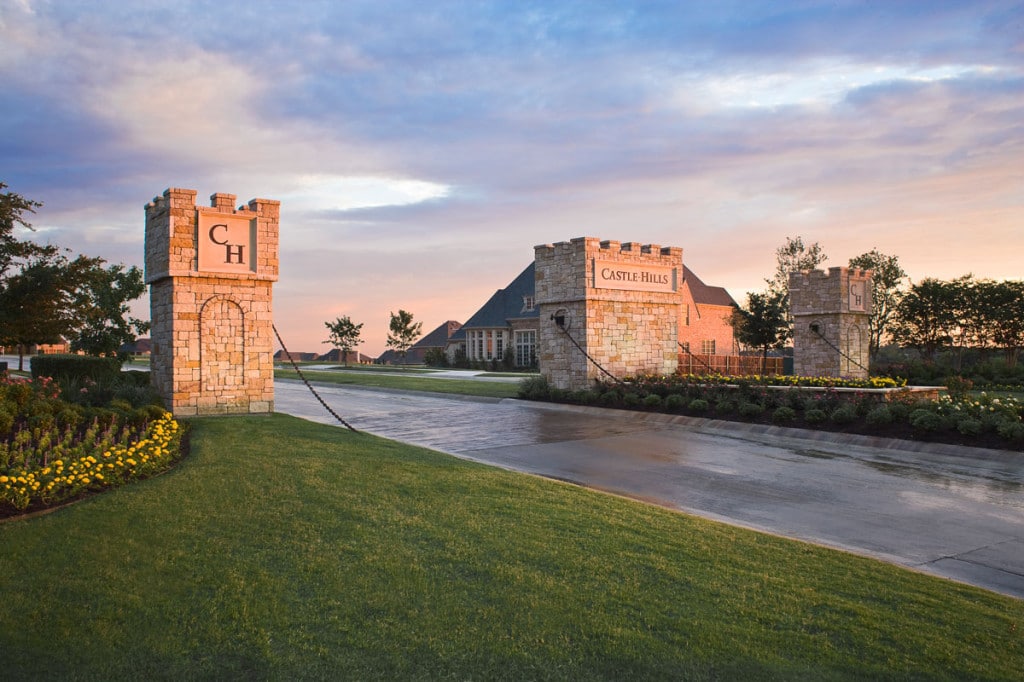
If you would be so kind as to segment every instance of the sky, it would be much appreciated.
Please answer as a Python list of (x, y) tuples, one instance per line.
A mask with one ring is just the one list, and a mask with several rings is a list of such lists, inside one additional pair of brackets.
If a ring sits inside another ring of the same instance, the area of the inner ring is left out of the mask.
[[(344, 315), (363, 325), (361, 351), (373, 357), (384, 351), (389, 313), (407, 309), (427, 332), (449, 319), (464, 321), (532, 261), (534, 246), (583, 236), (682, 247), (684, 262), (708, 284), (725, 287), (740, 304), (775, 272), (775, 250), (792, 237), (820, 244), (834, 267), (874, 248), (898, 258), (912, 280), (967, 275), (997, 279), (1024, 278), (1024, 3), (977, 0), (716, 2), (357, 0), (336, 1), (164, 0), (0, 0), (0, 178), (11, 190), (41, 203), (30, 238), (115, 262), (143, 266), (144, 205), (169, 187), (196, 189), (203, 206), (214, 192), (281, 200), (280, 279), (274, 286), (274, 321), (291, 351), (327, 352), (325, 323)], [(148, 318), (147, 298), (136, 303), (135, 313)]]

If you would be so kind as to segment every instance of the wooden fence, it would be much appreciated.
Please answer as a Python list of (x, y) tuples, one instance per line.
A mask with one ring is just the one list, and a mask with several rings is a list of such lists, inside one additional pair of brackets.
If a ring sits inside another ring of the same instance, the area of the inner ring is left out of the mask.
[[(716, 373), (728, 376), (757, 375), (762, 373), (762, 356), (712, 355), (694, 354), (682, 352), (679, 356), (678, 374), (711, 374)], [(783, 374), (783, 357), (768, 357), (765, 361), (763, 373), (767, 375)]]

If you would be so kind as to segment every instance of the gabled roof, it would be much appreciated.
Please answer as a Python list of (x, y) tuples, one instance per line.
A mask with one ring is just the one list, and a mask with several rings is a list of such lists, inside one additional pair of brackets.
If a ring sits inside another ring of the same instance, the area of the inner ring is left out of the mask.
[(531, 262), (507, 287), (498, 290), (462, 327), (457, 334), (452, 336), (452, 340), (465, 338), (464, 330), (475, 328), (498, 328), (508, 326), (508, 320), (538, 317), (539, 312), (535, 305), (530, 311), (525, 308), (525, 301), (527, 297), (533, 298), (535, 294), (535, 264)]
[(715, 287), (707, 285), (698, 277), (684, 264), (683, 269), (684, 279), (688, 284), (694, 302), (698, 304), (724, 306), (736, 306), (737, 304), (728, 292), (722, 287)]
[(458, 322), (453, 320), (449, 320), (439, 326), (410, 347), (410, 351), (414, 349), (444, 348), (452, 336), (462, 325)]
[(354, 362), (358, 364), (365, 364), (372, 363), (374, 359), (355, 350), (348, 351), (344, 357), (340, 349), (334, 349), (317, 357), (317, 361), (332, 362)]
[[(290, 358), (297, 362), (304, 362), (315, 361), (320, 355), (316, 353), (304, 352), (290, 352)], [(273, 357), (274, 360), (283, 361), (289, 361), (289, 355), (283, 350), (278, 350)]]

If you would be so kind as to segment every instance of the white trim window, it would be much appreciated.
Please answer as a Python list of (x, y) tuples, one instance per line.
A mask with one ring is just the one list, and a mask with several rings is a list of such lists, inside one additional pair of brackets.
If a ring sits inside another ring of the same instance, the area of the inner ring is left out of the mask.
[(703, 340), (701, 343), (701, 353), (705, 355), (716, 355), (716, 341), (713, 339), (710, 340)]
[(520, 330), (515, 332), (515, 340), (516, 366), (523, 367), (529, 367), (534, 365), (536, 360), (536, 342), (537, 334), (535, 330)]

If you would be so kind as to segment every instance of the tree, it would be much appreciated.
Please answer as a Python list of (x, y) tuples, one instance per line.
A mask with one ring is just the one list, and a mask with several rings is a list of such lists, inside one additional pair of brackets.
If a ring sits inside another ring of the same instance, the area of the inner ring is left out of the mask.
[(68, 334), (72, 350), (85, 352), (90, 355), (125, 355), (118, 350), (125, 344), (133, 342), (138, 336), (149, 330), (150, 322), (129, 316), (129, 302), (143, 295), (146, 289), (141, 269), (135, 266), (113, 265), (105, 267), (102, 259), (95, 260), (81, 271), (72, 303), (75, 315)]
[(34, 344), (59, 342), (70, 325), (68, 278), (66, 263), (44, 258), (28, 263), (16, 273), (6, 278), (0, 292), (0, 343), (18, 347), (19, 371), (24, 369), (24, 355), (26, 347)]
[(869, 269), (873, 271), (872, 278), (872, 310), (869, 320), (869, 354), (875, 359), (902, 296), (902, 286), (907, 275), (900, 265), (897, 257), (884, 254), (875, 249), (850, 259), (849, 264), (851, 268)]
[(790, 273), (816, 269), (822, 263), (828, 259), (817, 242), (805, 247), (801, 236), (795, 238), (786, 237), (786, 244), (776, 249), (776, 270), (772, 278), (764, 281), (769, 285), (764, 295), (775, 299), (782, 306), (787, 327), (787, 338), (791, 338), (793, 321), (790, 313), (789, 282)]
[(979, 296), (986, 303), (985, 310), (992, 343), (1004, 350), (1007, 366), (1011, 368), (1015, 367), (1020, 350), (1024, 345), (1024, 281), (1017, 280), (998, 282), (980, 282), (977, 292)]
[(788, 311), (789, 279), (789, 273), (816, 269), (819, 265), (827, 260), (827, 256), (823, 252), (821, 246), (816, 242), (808, 246), (804, 245), (802, 238), (798, 235), (795, 239), (787, 237), (786, 244), (776, 249), (776, 270), (772, 278), (765, 280), (768, 285), (768, 293), (783, 296)]
[(122, 265), (104, 267), (104, 259), (79, 255), (72, 260), (57, 247), (19, 240), (13, 232), (17, 225), (32, 230), (24, 215), (43, 205), (11, 192), (0, 194), (0, 344), (17, 344), (22, 358), (25, 346), (68, 339), (74, 349), (96, 354), (110, 354), (148, 328), (147, 322), (128, 317), (128, 302), (142, 295), (146, 291), (141, 270), (136, 267), (126, 268)]
[[(14, 236), (14, 229), (17, 224), (32, 231), (32, 226), (25, 218), (24, 213), (34, 213), (36, 208), (41, 207), (42, 203), (26, 199), (18, 194), (11, 192), (0, 193), (0, 286), (9, 268), (20, 259), (25, 259), (56, 252), (55, 247), (40, 246), (30, 242), (19, 240)], [(0, 191), (7, 187), (6, 183), (0, 182)]]
[(927, 278), (911, 286), (898, 305), (892, 322), (891, 333), (893, 339), (901, 346), (916, 348), (926, 360), (933, 360), (938, 351), (952, 346), (958, 323), (956, 311), (958, 295), (954, 284), (931, 278)]
[(404, 361), (407, 351), (421, 335), (422, 322), (413, 322), (413, 314), (400, 309), (397, 314), (390, 312), (389, 332), (387, 339), (387, 347), (393, 349)]
[(736, 340), (743, 345), (762, 350), (761, 374), (765, 374), (768, 351), (773, 348), (782, 348), (793, 333), (788, 318), (788, 306), (785, 302), (785, 295), (778, 292), (767, 291), (763, 293), (748, 293), (746, 308), (735, 308), (729, 320), (729, 324), (733, 327)]
[(330, 331), (329, 338), (323, 342), (338, 348), (342, 352), (344, 366), (347, 366), (348, 354), (363, 342), (360, 338), (363, 323), (354, 324), (347, 315), (338, 318), (333, 322), (325, 322), (325, 326)]

